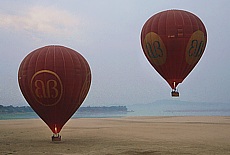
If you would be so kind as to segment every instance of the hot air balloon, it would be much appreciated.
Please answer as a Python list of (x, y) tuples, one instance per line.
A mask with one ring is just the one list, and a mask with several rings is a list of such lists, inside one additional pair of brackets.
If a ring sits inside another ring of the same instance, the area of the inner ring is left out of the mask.
[(86, 60), (82, 55), (75, 51), (69, 48), (62, 46), (54, 45), (50, 45), (35, 50), (28, 54), (23, 60), (20, 65), (18, 73), (18, 80), (21, 91), (26, 100), (33, 109), (45, 123), (46, 123), (53, 133), (52, 140), (55, 141), (60, 141), (61, 137), (59, 134), (61, 130), (64, 125), (71, 117), (80, 106), (86, 97), (90, 87), (91, 81), (91, 74), (90, 67)]
[(150, 63), (161, 76), (165, 79), (172, 89), (171, 96), (179, 96), (179, 93), (177, 89), (178, 84), (183, 82), (183, 81), (193, 69), (196, 65), (200, 59), (204, 52), (205, 47), (207, 42), (207, 36), (206, 29), (204, 25), (200, 19), (195, 15), (187, 11), (179, 10), (167, 10), (158, 13), (149, 18), (143, 26), (141, 33), (141, 44), (145, 55)]

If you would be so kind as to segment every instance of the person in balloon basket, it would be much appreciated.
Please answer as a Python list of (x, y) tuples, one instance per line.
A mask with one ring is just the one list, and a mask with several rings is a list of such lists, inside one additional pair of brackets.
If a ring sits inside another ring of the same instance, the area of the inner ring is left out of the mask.
[(52, 141), (61, 141), (61, 134), (60, 136), (58, 132), (57, 134), (54, 133), (52, 137)]

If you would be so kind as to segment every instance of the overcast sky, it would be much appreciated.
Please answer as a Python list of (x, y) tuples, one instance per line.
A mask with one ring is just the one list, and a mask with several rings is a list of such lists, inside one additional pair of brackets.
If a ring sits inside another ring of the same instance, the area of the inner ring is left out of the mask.
[(201, 19), (207, 28), (208, 38), (207, 46), (204, 54), (199, 63), (185, 80), (178, 87), (180, 94), (179, 100), (187, 101), (212, 102), (219, 102), (230, 103), (230, 69), (229, 71), (230, 61), (229, 41), (230, 31), (229, 13), (230, 4), (230, 0), (210, 0), (206, 1), (194, 0), (161, 0), (157, 1), (151, 0), (59, 0), (52, 1), (46, 0), (8, 0), (6, 1), (0, 1), (0, 73), (0, 104), (5, 105), (28, 105), (21, 94), (18, 84), (17, 77), (19, 65), (25, 56), (32, 51), (40, 47), (48, 45), (57, 44), (69, 47), (81, 53), (87, 60), (90, 65), (92, 73), (92, 84), (88, 95), (83, 105), (85, 106), (89, 105), (93, 106), (102, 105), (123, 105), (151, 103), (157, 100), (168, 99), (172, 99), (170, 95), (171, 89), (164, 79), (154, 70), (145, 57), (141, 48), (140, 41), (140, 35), (142, 27), (146, 20), (154, 14), (164, 10), (173, 9), (181, 9), (186, 10), (195, 14)]

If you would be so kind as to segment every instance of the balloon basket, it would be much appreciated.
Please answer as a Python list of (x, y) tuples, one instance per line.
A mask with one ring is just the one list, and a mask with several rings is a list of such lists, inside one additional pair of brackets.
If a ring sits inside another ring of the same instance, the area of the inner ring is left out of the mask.
[(179, 97), (179, 92), (175, 91), (172, 91), (171, 93), (172, 97)]
[(61, 141), (61, 137), (58, 133), (58, 135), (53, 135), (52, 137), (52, 141)]

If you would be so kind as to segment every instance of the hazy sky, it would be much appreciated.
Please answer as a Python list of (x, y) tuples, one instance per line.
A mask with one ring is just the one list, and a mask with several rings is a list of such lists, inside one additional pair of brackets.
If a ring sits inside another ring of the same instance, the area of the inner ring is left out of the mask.
[(89, 94), (84, 102), (83, 106), (92, 105), (125, 105), (141, 103), (149, 103), (163, 99), (172, 99), (170, 95), (171, 89), (164, 79), (154, 70), (145, 57), (142, 51), (140, 43), (140, 35), (142, 27), (146, 20), (154, 14), (164, 10), (173, 9), (181, 9), (189, 11), (197, 15), (203, 22), (207, 28), (208, 38), (207, 46), (204, 54), (199, 63), (178, 88), (180, 92), (180, 96), (179, 100), (189, 101), (210, 102), (230, 102), (230, 60), (229, 42), (230, 31), (229, 12), (230, 4), (230, 0), (210, 0), (206, 1), (196, 0), (111, 0), (57, 0), (53, 1), (45, 0), (8, 0), (6, 1), (0, 1), (0, 74), (0, 104), (7, 105), (27, 105), (20, 91), (17, 80), (18, 68), (23, 58), (32, 51), (40, 47), (53, 44), (57, 44), (69, 47), (79, 52), (86, 58), (90, 65), (92, 73), (92, 82)]

